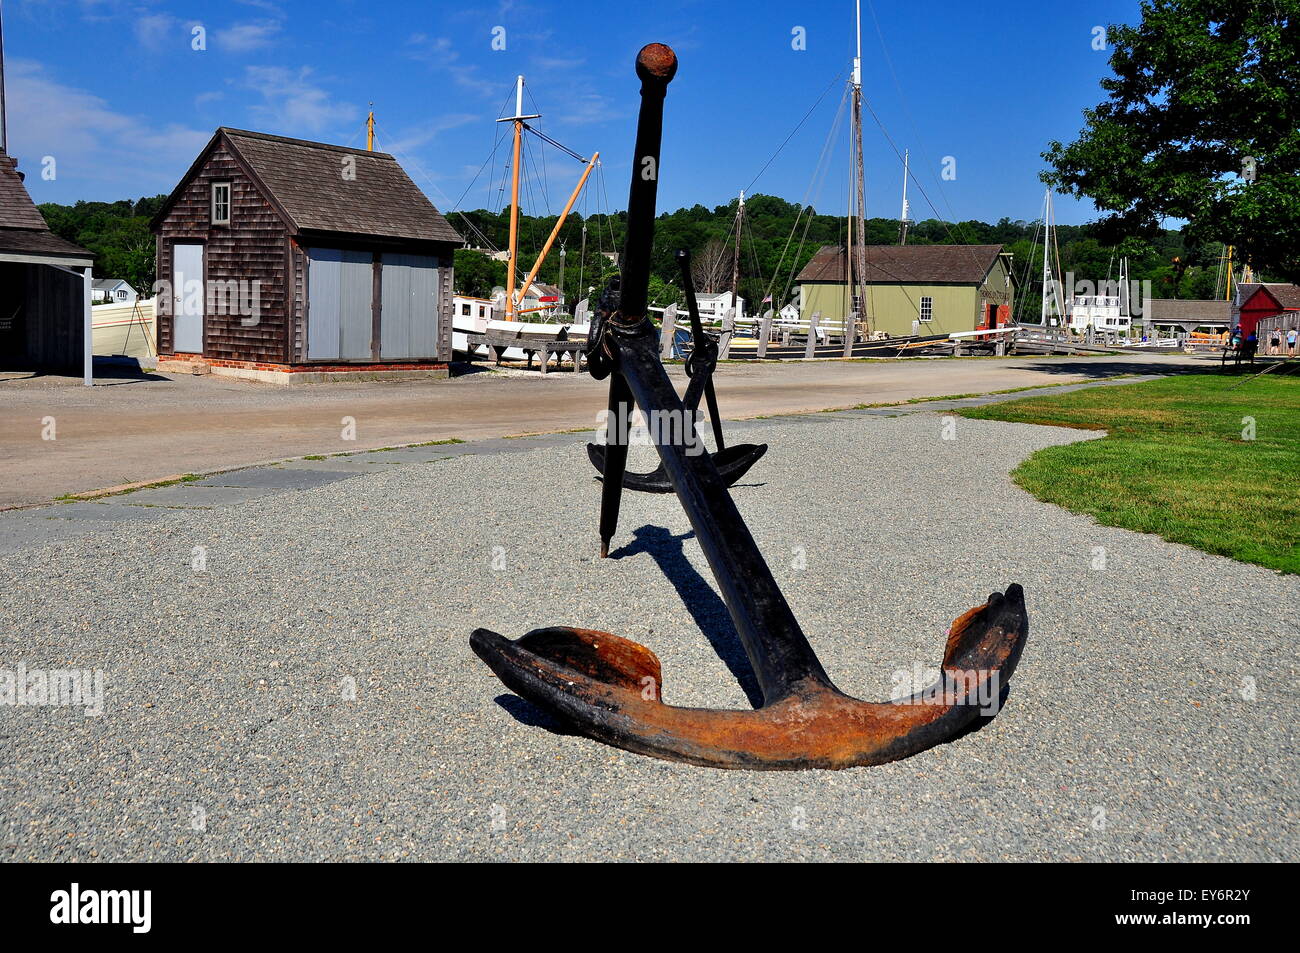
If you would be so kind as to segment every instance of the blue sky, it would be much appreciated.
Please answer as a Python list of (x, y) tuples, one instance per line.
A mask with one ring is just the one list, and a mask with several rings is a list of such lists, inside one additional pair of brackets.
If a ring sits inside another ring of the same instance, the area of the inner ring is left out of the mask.
[[(849, 147), (845, 128), (829, 144), (833, 160), (819, 189), (811, 184), (835, 117), (853, 50), (853, 0), (799, 3), (770, 0), (624, 0), (475, 3), (264, 0), (8, 0), (4, 4), (10, 152), (19, 158), (35, 201), (111, 200), (170, 191), (216, 127), (227, 125), (342, 144), (363, 145), (367, 101), (375, 101), (381, 150), (394, 152), (440, 210), (456, 203), (492, 150), (516, 73), (524, 73), (540, 129), (583, 155), (600, 150), (609, 202), (592, 187), (579, 209), (599, 212), (625, 203), (638, 85), (631, 69), (635, 53), (646, 41), (667, 42), (677, 50), (681, 65), (668, 96), (659, 208), (724, 204), (745, 186), (797, 202), (810, 194), (820, 212), (844, 211)], [(898, 216), (901, 165), (880, 125), (899, 149), (910, 148), (914, 174), (942, 218), (1035, 219), (1041, 210), (1040, 155), (1050, 138), (1070, 139), (1081, 127), (1081, 110), (1098, 102), (1108, 54), (1093, 49), (1094, 26), (1137, 20), (1137, 0), (1064, 3), (1040, 0), (863, 1), (863, 91), (880, 121), (864, 116), (868, 215)], [(555, 150), (544, 150), (547, 186), (534, 185), (530, 212), (559, 211), (581, 167)], [(491, 187), (486, 170), (460, 204), (464, 209), (498, 204), (502, 147)], [(1090, 204), (1057, 198), (1058, 221), (1076, 224), (1096, 217)], [(757, 182), (755, 176), (823, 93), (824, 98)], [(910, 193), (913, 219), (937, 214), (914, 187)], [(955, 160), (955, 179), (940, 178), (946, 156)], [(192, 49), (195, 25), (203, 27), (206, 49)], [(492, 48), (495, 27), (504, 27), (505, 51)], [(55, 159), (53, 181), (40, 176), (46, 156)], [(802, 27), (807, 49), (793, 49), (796, 27)]]

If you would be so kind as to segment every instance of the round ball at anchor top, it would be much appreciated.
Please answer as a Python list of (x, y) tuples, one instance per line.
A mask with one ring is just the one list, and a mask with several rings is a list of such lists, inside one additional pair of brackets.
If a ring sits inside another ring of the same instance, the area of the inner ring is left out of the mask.
[(651, 43), (641, 48), (636, 61), (636, 72), (642, 80), (654, 79), (663, 83), (670, 82), (676, 72), (678, 64), (676, 54), (669, 46), (659, 43)]

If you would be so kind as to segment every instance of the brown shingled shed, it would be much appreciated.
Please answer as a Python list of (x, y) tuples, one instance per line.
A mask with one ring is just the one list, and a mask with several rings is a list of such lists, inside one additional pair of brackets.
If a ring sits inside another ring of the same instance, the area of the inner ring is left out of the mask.
[(350, 373), (445, 373), (451, 354), (453, 255), (462, 240), (391, 155), (223, 127), (219, 128), (154, 219), (159, 280), (169, 283), (159, 296), (158, 335), (160, 370), (197, 363), (217, 372), (281, 381)]

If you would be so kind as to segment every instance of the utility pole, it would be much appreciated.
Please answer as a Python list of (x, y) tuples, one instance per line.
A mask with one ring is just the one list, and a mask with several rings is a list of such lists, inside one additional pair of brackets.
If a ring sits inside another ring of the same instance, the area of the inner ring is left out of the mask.
[(565, 245), (561, 245), (559, 253), (560, 264), (559, 265), (559, 277), (558, 286), (560, 301), (561, 305), (565, 304), (564, 297), (565, 272), (567, 251)]
[(737, 294), (739, 274), (741, 238), (741, 231), (745, 207), (743, 189), (740, 193), (735, 222), (736, 241), (734, 246), (730, 306), (734, 310), (737, 304)]
[(909, 224), (911, 224), (909, 203), (907, 197), (907, 188), (908, 184), (910, 151), (905, 149), (902, 195), (902, 202), (900, 218), (900, 232), (899, 243), (901, 247), (906, 245)]
[(585, 267), (587, 235), (587, 223), (584, 217), (581, 233), (580, 258), (579, 268), (580, 268), (578, 291), (579, 295), (585, 295)]

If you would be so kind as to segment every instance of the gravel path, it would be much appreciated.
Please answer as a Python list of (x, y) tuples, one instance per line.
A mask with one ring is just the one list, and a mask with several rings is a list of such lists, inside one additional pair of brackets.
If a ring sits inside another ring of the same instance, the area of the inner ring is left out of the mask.
[[(770, 441), (772, 449), (733, 494), (827, 669), (846, 692), (885, 700), (903, 672), (937, 663), (950, 620), (1013, 580), (1026, 587), (1032, 636), (1002, 714), (982, 730), (898, 764), (842, 772), (730, 773), (649, 760), (551, 730), (543, 715), (505, 691), (466, 644), (476, 625), (516, 636), (537, 625), (578, 623), (644, 641), (662, 657), (669, 703), (743, 707), (751, 677), (676, 497), (626, 494), (615, 560), (595, 559), (597, 487), (578, 436), (500, 442), (495, 453), (464, 444), (303, 463), (289, 470), (317, 472), (264, 496), (233, 479), (212, 484), (212, 509), (134, 505), (133, 518), (47, 536), (48, 544), (1, 553), (0, 669), (103, 668), (105, 709), (98, 718), (73, 708), (0, 705), (0, 857), (7, 860), (598, 859), (866, 859), (1296, 860), (1299, 786), (1294, 770), (1300, 583), (1291, 578), (1094, 522), (1036, 501), (1010, 483), (1007, 473), (1032, 450), (1085, 438), (1080, 432), (956, 418), (954, 440), (941, 439), (947, 417), (926, 412), (849, 412), (728, 425), (737, 439)], [(53, 525), (55, 508), (5, 516)], [(195, 546), (206, 547), (206, 571), (192, 569)], [(636, 449), (633, 466), (648, 470), (650, 450)]]

